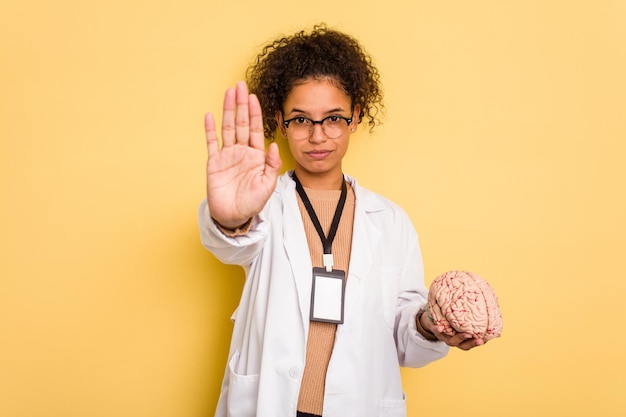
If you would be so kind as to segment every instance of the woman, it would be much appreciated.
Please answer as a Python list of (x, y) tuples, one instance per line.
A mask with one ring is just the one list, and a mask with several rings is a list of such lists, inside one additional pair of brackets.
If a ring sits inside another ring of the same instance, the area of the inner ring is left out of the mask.
[[(399, 366), (420, 367), (446, 355), (449, 345), (468, 350), (483, 343), (467, 334), (445, 335), (424, 314), (427, 292), (424, 285), (421, 256), (417, 236), (408, 216), (396, 204), (359, 186), (355, 179), (343, 174), (342, 163), (352, 134), (365, 116), (371, 129), (378, 123), (377, 114), (382, 107), (378, 72), (355, 38), (319, 25), (311, 31), (282, 38), (265, 47), (247, 74), (252, 95), (243, 81), (225, 93), (221, 149), (212, 114), (205, 117), (208, 153), (207, 178), (207, 199), (199, 206), (200, 228), (203, 245), (225, 263), (242, 265), (247, 275), (240, 303), (233, 317), (235, 326), (216, 416), (337, 417), (406, 416)], [(275, 142), (264, 148), (264, 138), (274, 138), (277, 128), (288, 143), (295, 162), (294, 170), (279, 176), (281, 162)]]

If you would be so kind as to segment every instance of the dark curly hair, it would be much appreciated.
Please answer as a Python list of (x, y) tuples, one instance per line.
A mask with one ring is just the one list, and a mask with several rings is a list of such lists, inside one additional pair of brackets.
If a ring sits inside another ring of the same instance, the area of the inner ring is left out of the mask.
[(264, 115), (264, 134), (267, 139), (272, 139), (277, 128), (276, 113), (283, 110), (283, 104), (294, 85), (306, 79), (314, 79), (329, 78), (337, 83), (351, 100), (353, 106), (360, 105), (359, 123), (367, 116), (370, 133), (380, 122), (378, 115), (384, 109), (380, 75), (370, 56), (353, 37), (338, 31), (327, 28), (324, 23), (313, 27), (312, 32), (301, 31), (291, 36), (283, 36), (266, 45), (245, 72), (250, 92), (256, 94), (259, 99)]

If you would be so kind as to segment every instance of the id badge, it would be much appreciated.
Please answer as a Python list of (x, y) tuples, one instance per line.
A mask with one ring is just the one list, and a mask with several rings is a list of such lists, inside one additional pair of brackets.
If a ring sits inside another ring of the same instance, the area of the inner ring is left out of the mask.
[(310, 319), (312, 321), (317, 321), (342, 324), (344, 319), (345, 277), (345, 271), (337, 270), (328, 271), (324, 268), (313, 268)]

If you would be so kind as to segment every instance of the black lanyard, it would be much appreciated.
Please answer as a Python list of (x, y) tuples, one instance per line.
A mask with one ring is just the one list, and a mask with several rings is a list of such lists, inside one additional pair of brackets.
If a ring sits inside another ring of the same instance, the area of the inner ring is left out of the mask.
[(308, 197), (302, 185), (294, 172), (292, 177), (296, 184), (296, 189), (299, 194), (313, 224), (321, 240), (324, 251), (324, 264), (328, 272), (333, 269), (332, 247), (332, 243), (335, 237), (346, 200), (347, 196), (347, 188), (345, 179), (342, 182), (341, 194), (336, 208), (329, 232), (328, 236), (325, 236), (324, 232), (318, 218)]

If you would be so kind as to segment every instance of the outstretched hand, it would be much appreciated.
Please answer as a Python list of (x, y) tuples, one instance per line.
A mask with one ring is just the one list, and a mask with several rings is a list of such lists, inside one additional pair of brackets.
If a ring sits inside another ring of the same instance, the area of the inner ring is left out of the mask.
[(466, 333), (460, 333), (458, 332), (453, 335), (449, 335), (443, 332), (444, 328), (440, 325), (437, 325), (427, 318), (427, 314), (422, 314), (419, 319), (422, 327), (434, 335), (439, 340), (452, 347), (456, 347), (466, 351), (485, 344), (486, 342), (482, 339), (473, 337), (473, 335)]
[(273, 142), (265, 151), (263, 129), (262, 112), (257, 96), (249, 94), (245, 82), (238, 82), (235, 89), (229, 88), (225, 93), (221, 131), (222, 135), (222, 146), (220, 150), (213, 114), (207, 113), (205, 117), (205, 128), (208, 153), (207, 174), (207, 201), (211, 215), (223, 227), (234, 229), (243, 224), (261, 211), (274, 189), (281, 163), (277, 145)]
[(437, 338), (452, 347), (456, 347), (462, 350), (467, 351), (474, 348), (485, 344), (484, 339), (474, 338), (471, 334), (465, 333), (457, 333), (452, 336), (446, 334), (439, 331), (439, 329), (435, 329), (433, 332)]

